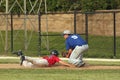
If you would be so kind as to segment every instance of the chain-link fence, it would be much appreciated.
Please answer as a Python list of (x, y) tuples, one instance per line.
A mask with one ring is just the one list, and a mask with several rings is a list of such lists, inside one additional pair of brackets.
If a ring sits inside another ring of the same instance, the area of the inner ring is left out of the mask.
[(31, 53), (35, 54), (38, 53), (38, 33), (37, 29), (38, 31), (38, 26), (35, 25), (38, 25), (38, 16), (36, 15), (32, 16), (34, 15), (30, 16), (32, 15), (22, 15), (6, 14), (1, 14), (0, 17), (2, 17), (0, 23), (1, 23), (0, 27), (0, 31), (1, 37), (0, 35), (1, 43), (0, 42), (1, 46), (0, 52), (3, 53), (8, 53), (14, 51), (20, 50), (20, 49), (25, 51)]
[[(92, 14), (88, 14), (88, 20), (89, 36), (89, 43), (90, 47), (89, 51), (90, 50), (93, 52), (87, 54), (91, 54), (92, 57), (97, 57), (99, 54), (99, 57), (106, 57), (110, 58), (117, 57), (119, 56), (119, 48), (120, 48), (118, 44), (120, 43), (116, 40), (119, 40), (119, 36), (120, 36), (119, 32), (120, 30), (119, 26), (120, 22), (119, 21), (119, 17), (120, 13), (118, 12), (114, 12), (115, 11), (111, 12), (99, 12)], [(116, 52), (117, 50), (118, 52)]]
[[(53, 31), (62, 33), (63, 30), (68, 29), (75, 33), (79, 34), (83, 36), (83, 38), (87, 40), (89, 45), (89, 49), (87, 53), (84, 55), (87, 57), (98, 57), (98, 56), (102, 58), (113, 58), (118, 57), (120, 56), (119, 52), (119, 35), (120, 37), (119, 30), (120, 32), (119, 23), (120, 25), (119, 19), (119, 15), (120, 15), (119, 11), (117, 12), (113, 11), (109, 12), (103, 12), (87, 13), (83, 13), (74, 11), (76, 12), (72, 13), (62, 13), (62, 14), (55, 22), (54, 17), (55, 16), (57, 16), (57, 14), (52, 13), (48, 13), (53, 15), (52, 17), (48, 18), (48, 22), (56, 24), (58, 22), (59, 22), (55, 27)], [(66, 40), (62, 40), (62, 36), (56, 39), (56, 37), (55, 40), (59, 40), (56, 42), (53, 40), (54, 43), (50, 45), (49, 46), (50, 49), (57, 49), (57, 48), (62, 52), (65, 48), (64, 41)], [(60, 29), (59, 24), (65, 24), (63, 26), (64, 27)], [(68, 16), (70, 17), (66, 19), (66, 16), (64, 18), (63, 15), (70, 15)], [(53, 35), (52, 36), (48, 35), (50, 37), (52, 37), (56, 35), (57, 34), (53, 34)], [(64, 49), (60, 48), (59, 47), (60, 44), (63, 48)], [(64, 23), (64, 21), (68, 22), (70, 23)], [(41, 35), (41, 37), (44, 36), (46, 35)], [(63, 42), (61, 44), (60, 40), (61, 41)], [(50, 32), (49, 30), (48, 28), (48, 32)], [(71, 21), (68, 20), (72, 19), (71, 20)], [(54, 44), (58, 43), (57, 44), (57, 45)], [(60, 19), (62, 18), (63, 20)], [(56, 29), (57, 27), (57, 31)], [(52, 43), (51, 41), (50, 43)], [(41, 51), (43, 51), (42, 49)], [(41, 19), (42, 21), (42, 18)]]
[(87, 40), (89, 45), (89, 49), (87, 53), (84, 55), (87, 57), (100, 57), (104, 58), (109, 57), (107, 58), (116, 57), (120, 57), (119, 51), (120, 52), (119, 46), (120, 42), (119, 43), (120, 38), (119, 17), (120, 13), (118, 12), (112, 11), (114, 12), (105, 12), (87, 13), (83, 13), (75, 11), (76, 12), (64, 13), (48, 13), (46, 14), (42, 13), (38, 15), (19, 15), (7, 14), (9, 15), (4, 14), (0, 14), (1, 19), (0, 21), (1, 25), (0, 23), (1, 30), (0, 31), (1, 41), (0, 45), (1, 50), (0, 51), (1, 53), (15, 51), (20, 49), (24, 51), (26, 54), (31, 55), (41, 55), (48, 54), (50, 50), (55, 49), (56, 49), (60, 52), (65, 51), (65, 41), (62, 35), (62, 32), (67, 29), (71, 30), (74, 34), (75, 33), (82, 35), (83, 38)]

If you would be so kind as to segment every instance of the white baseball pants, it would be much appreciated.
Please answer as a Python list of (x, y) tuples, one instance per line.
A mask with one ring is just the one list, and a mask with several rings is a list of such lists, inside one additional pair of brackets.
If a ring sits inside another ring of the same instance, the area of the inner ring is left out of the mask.
[(69, 61), (68, 62), (72, 64), (77, 66), (78, 65), (82, 64), (83, 60), (82, 61), (83, 55), (83, 53), (88, 50), (89, 46), (88, 48), (88, 43), (87, 45), (77, 46), (75, 48), (72, 52), (69, 58)]
[(48, 61), (46, 59), (40, 58), (33, 58), (26, 56), (25, 55), (25, 60), (23, 62), (23, 66), (26, 67), (30, 68), (35, 67), (44, 67), (49, 65)]

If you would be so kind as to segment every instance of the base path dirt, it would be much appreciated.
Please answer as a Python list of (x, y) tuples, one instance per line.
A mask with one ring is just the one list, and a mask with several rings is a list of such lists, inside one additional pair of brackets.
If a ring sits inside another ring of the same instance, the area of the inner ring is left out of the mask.
[[(88, 65), (83, 66), (85, 67), (75, 68), (63, 66), (59, 66), (47, 67), (39, 67), (39, 68), (43, 69), (41, 68), (46, 69), (120, 69), (120, 66), (98, 66)], [(0, 64), (0, 69), (27, 69), (25, 67), (21, 66), (18, 64)]]

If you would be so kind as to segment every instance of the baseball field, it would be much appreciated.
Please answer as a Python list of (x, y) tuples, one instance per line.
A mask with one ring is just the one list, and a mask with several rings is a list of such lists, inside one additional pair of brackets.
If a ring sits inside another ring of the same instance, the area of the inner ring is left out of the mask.
[(76, 68), (61, 66), (57, 64), (55, 66), (51, 67), (47, 67), (31, 68), (26, 68), (22, 66), (19, 65), (19, 58), (17, 57), (13, 57), (15, 58), (0, 58), (0, 79), (3, 80), (48, 80), (46, 79), (53, 80), (120, 80), (120, 60), (118, 59), (85, 59), (83, 60), (87, 63), (86, 64), (84, 67)]
[[(109, 59), (112, 54), (113, 56), (112, 52), (113, 50), (110, 45), (113, 45), (111, 44), (112, 40), (112, 37), (107, 37), (97, 36), (97, 38), (94, 38), (93, 36), (89, 36), (93, 38), (91, 38), (89, 44), (90, 42), (90, 46), (89, 53), (84, 55), (87, 57), (91, 57), (98, 58), (96, 57), (103, 58), (101, 59), (84, 59), (86, 63), (87, 64), (83, 67), (78, 68), (74, 68), (62, 66), (57, 65), (52, 67), (48, 67), (32, 68), (25, 68), (19, 65), (19, 58), (15, 56), (16, 57), (11, 58), (11, 57), (8, 58), (4, 57), (0, 57), (0, 79), (3, 80), (120, 80), (120, 58), (119, 60), (120, 55), (119, 54), (120, 50), (118, 46), (120, 45), (118, 44), (117, 47), (117, 59)], [(34, 55), (35, 56), (37, 52), (33, 52), (36, 50), (36, 46), (35, 43), (37, 40), (38, 39), (37, 36), (34, 35), (33, 41), (30, 42), (32, 42), (29, 50), (28, 51), (30, 52), (25, 52), (25, 54), (33, 56), (31, 55)], [(20, 41), (22, 37), (20, 35), (20, 38), (15, 38), (17, 39), (19, 39), (14, 42), (15, 46), (14, 47), (15, 50), (21, 49), (21, 45), (23, 48), (23, 44)], [(61, 49), (63, 49), (64, 46), (62, 45), (60, 45), (64, 43), (64, 40), (60, 38), (62, 37), (60, 35), (59, 42), (60, 46), (56, 46), (60, 48)], [(55, 44), (53, 42), (57, 43), (58, 42), (56, 38), (57, 37), (51, 38), (50, 39), (50, 45), (51, 45)], [(106, 41), (105, 44), (98, 43), (102, 40), (102, 42)], [(1, 56), (3, 55), (2, 52), (3, 50), (2, 45), (1, 47)], [(117, 43), (119, 43), (120, 37), (118, 37), (117, 42)], [(13, 54), (7, 54), (8, 57), (10, 55), (14, 56)], [(51, 47), (56, 49), (56, 47), (55, 45)], [(2, 43), (3, 42), (0, 42), (1, 45)], [(99, 48), (98, 46), (100, 46), (100, 50)], [(107, 59), (103, 59), (104, 58), (108, 58)], [(23, 33), (22, 31), (21, 33)], [(94, 39), (94, 43), (93, 41)]]

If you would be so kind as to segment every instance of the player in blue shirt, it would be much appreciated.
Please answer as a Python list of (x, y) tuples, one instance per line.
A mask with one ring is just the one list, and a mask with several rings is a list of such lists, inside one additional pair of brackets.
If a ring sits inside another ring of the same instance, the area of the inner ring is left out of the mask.
[(83, 59), (83, 52), (84, 52), (88, 50), (88, 46), (87, 42), (83, 39), (82, 38), (80, 35), (76, 34), (70, 34), (72, 33), (68, 30), (65, 30), (63, 33), (64, 38), (67, 40), (65, 41), (66, 47), (67, 52), (68, 50), (68, 55), (67, 53), (66, 57), (69, 58), (69, 63), (73, 64), (78, 67), (84, 66), (85, 62), (84, 64), (82, 57)]

